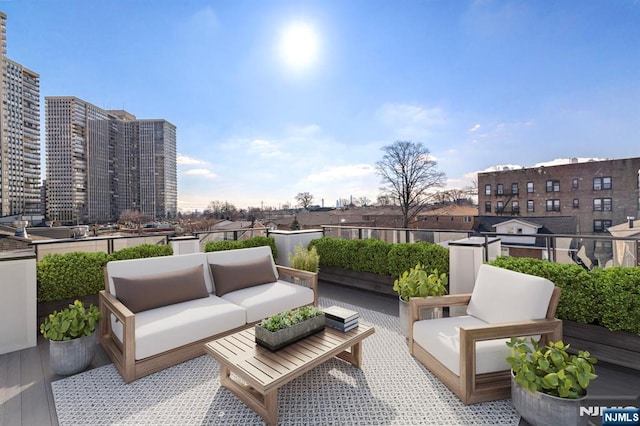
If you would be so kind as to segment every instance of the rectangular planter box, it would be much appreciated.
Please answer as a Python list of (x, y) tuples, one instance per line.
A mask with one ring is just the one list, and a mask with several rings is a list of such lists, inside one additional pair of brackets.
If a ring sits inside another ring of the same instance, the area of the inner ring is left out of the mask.
[(257, 324), (255, 326), (255, 339), (256, 343), (269, 349), (275, 351), (304, 338), (325, 329), (325, 315), (319, 315), (294, 325), (290, 327), (273, 332), (266, 329)]

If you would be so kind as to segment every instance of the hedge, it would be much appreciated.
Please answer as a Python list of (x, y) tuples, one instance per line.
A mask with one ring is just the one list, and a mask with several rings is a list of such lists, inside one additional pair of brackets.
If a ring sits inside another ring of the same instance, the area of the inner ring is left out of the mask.
[(640, 267), (624, 267), (598, 268), (588, 271), (578, 265), (570, 264), (560, 264), (544, 260), (526, 258), (500, 257), (489, 263), (495, 266), (546, 278), (562, 289), (556, 317), (581, 323), (602, 325), (612, 331), (629, 331), (640, 335)]
[(265, 237), (259, 236), (237, 241), (233, 240), (226, 240), (206, 243), (205, 248), (205, 252), (209, 252), (229, 250), (263, 246), (270, 246), (274, 259), (277, 259), (277, 250), (274, 237)]
[(449, 250), (438, 245), (424, 242), (412, 243), (400, 243), (396, 244), (374, 239), (356, 240), (348, 240), (336, 238), (324, 237), (310, 241), (309, 247), (315, 246), (320, 256), (320, 266), (334, 266), (361, 272), (367, 272), (395, 277), (399, 277), (402, 273), (419, 263), (423, 264), (428, 271), (437, 268), (439, 272), (449, 273)]
[(78, 252), (49, 254), (37, 263), (37, 302), (48, 302), (81, 297), (98, 293), (105, 288), (104, 279), (104, 268), (109, 261), (171, 255), (173, 252), (171, 246), (143, 244), (138, 246), (126, 248), (109, 254), (102, 252)]

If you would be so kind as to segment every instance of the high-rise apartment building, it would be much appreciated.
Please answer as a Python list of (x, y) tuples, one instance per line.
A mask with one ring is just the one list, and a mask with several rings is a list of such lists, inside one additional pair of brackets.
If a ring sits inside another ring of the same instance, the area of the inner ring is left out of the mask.
[(176, 127), (165, 120), (139, 120), (129, 112), (105, 110), (75, 97), (45, 97), (47, 188), (47, 214), (49, 219), (69, 223), (99, 222), (116, 220), (124, 210), (138, 211), (154, 219), (175, 217), (177, 212), (176, 149)]
[(570, 164), (480, 173), (478, 174), (479, 214), (485, 215), (533, 217), (546, 216), (571, 216), (578, 218), (578, 233), (595, 234), (606, 232), (607, 228), (627, 221), (628, 216), (638, 218), (640, 214), (640, 157), (623, 159), (581, 162), (574, 161)]
[(40, 134), (39, 75), (6, 57), (6, 15), (0, 11), (0, 97), (1, 101), (0, 106), (0, 216), (19, 214), (40, 214)]

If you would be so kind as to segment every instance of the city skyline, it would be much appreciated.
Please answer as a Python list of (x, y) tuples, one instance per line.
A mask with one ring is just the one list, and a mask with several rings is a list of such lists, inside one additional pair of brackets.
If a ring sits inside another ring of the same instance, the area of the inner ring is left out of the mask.
[[(177, 126), (178, 178), (178, 208), (203, 210), (211, 200), (228, 201), (240, 208), (294, 204), (298, 192), (312, 192), (315, 204), (335, 205), (336, 199), (365, 196), (375, 201), (380, 186), (374, 163), (382, 157), (382, 147), (400, 139), (424, 143), (448, 177), (448, 188), (464, 188), (477, 172), (501, 165), (530, 167), (559, 158), (628, 158), (638, 156), (640, 83), (640, 3), (632, 1), (606, 2), (599, 1), (546, 3), (497, 1), (426, 2), (408, 1), (397, 4), (383, 1), (263, 2), (124, 2), (87, 3), (79, 1), (41, 2), (29, 0), (2, 4), (7, 17), (8, 56), (40, 74), (40, 96), (76, 96), (103, 108), (135, 111), (137, 116), (166, 119)], [(43, 124), (41, 146), (45, 145)]]

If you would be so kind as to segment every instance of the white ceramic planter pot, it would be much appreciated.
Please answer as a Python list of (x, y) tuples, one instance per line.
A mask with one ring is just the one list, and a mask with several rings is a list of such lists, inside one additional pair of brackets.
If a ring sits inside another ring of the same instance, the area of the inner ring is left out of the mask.
[(96, 352), (97, 336), (97, 328), (92, 335), (66, 341), (49, 341), (49, 363), (52, 370), (59, 375), (71, 375), (85, 370), (90, 364), (94, 357)]
[(587, 416), (580, 416), (580, 407), (582, 402), (587, 396), (577, 399), (570, 399), (557, 397), (538, 392), (533, 393), (526, 389), (516, 382), (512, 374), (511, 383), (512, 403), (521, 416), (532, 426), (565, 425), (587, 426), (589, 417)]

